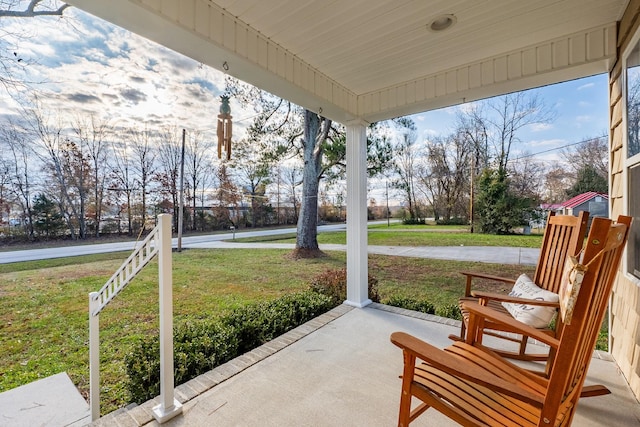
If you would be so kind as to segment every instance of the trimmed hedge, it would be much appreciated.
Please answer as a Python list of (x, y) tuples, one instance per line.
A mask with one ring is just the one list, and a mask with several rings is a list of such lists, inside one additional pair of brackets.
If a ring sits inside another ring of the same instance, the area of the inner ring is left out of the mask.
[(436, 307), (429, 301), (422, 299), (417, 299), (401, 295), (394, 295), (382, 302), (387, 305), (398, 307), (429, 314), (434, 314), (439, 316), (458, 320), (462, 320), (462, 316), (458, 304), (448, 304)]
[[(306, 291), (287, 295), (274, 300), (248, 305), (220, 318), (185, 322), (174, 327), (174, 366), (175, 384), (179, 385), (224, 363), (312, 319), (336, 306), (330, 297), (312, 291)], [(160, 394), (159, 375), (159, 336), (141, 339), (124, 358), (129, 381), (127, 385), (130, 395), (131, 401), (141, 403)]]
[(458, 304), (454, 303), (437, 307), (435, 314), (442, 317), (449, 318), (457, 320), (462, 320), (462, 315)]
[(430, 302), (426, 300), (420, 300), (401, 295), (393, 295), (388, 299), (384, 301), (384, 304), (397, 307), (425, 313), (430, 314), (435, 314), (435, 306)]

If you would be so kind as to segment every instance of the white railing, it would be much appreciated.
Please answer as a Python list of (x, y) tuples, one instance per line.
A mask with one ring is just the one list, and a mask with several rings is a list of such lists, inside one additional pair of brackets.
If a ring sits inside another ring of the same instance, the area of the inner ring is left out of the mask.
[(89, 298), (90, 382), (90, 403), (92, 420), (98, 419), (100, 414), (99, 353), (99, 314), (110, 301), (114, 299), (153, 258), (158, 254), (159, 284), (160, 340), (160, 359), (161, 403), (152, 409), (154, 416), (159, 423), (163, 423), (182, 412), (182, 406), (174, 397), (173, 356), (172, 284), (171, 214), (160, 214), (158, 218), (158, 224), (142, 243), (140, 247), (135, 250), (99, 291), (90, 293)]

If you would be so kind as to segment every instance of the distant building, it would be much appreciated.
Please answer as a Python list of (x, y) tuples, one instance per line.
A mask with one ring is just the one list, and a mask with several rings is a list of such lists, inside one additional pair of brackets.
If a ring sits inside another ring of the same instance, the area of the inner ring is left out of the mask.
[(546, 211), (553, 211), (559, 214), (577, 216), (580, 212), (587, 211), (590, 213), (590, 217), (609, 217), (608, 204), (608, 195), (604, 193), (592, 192), (587, 192), (576, 196), (562, 203), (556, 204), (545, 204), (541, 205), (541, 208)]

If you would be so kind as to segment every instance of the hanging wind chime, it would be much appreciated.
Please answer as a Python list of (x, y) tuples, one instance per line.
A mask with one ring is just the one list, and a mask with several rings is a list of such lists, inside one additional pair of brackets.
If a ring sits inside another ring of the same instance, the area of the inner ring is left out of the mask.
[(229, 96), (222, 95), (221, 98), (220, 114), (218, 116), (217, 128), (218, 146), (218, 158), (222, 159), (222, 153), (226, 152), (226, 160), (231, 160), (231, 149), (232, 127), (232, 118), (229, 103)]

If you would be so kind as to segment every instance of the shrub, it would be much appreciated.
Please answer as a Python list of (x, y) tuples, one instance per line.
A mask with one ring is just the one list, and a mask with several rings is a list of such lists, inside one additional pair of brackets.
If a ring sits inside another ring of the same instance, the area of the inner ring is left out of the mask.
[(383, 303), (388, 305), (407, 309), (421, 312), (429, 314), (435, 314), (435, 306), (430, 302), (426, 300), (420, 300), (401, 295), (393, 295)]
[(456, 217), (448, 219), (438, 219), (436, 222), (437, 225), (468, 225), (468, 220), (464, 218)]
[[(228, 361), (270, 340), (331, 309), (336, 305), (329, 297), (309, 291), (282, 296), (274, 300), (247, 305), (225, 316), (211, 320), (194, 320), (181, 323), (174, 328), (174, 366), (175, 384), (179, 385)], [(141, 339), (125, 357), (126, 370), (129, 378), (127, 386), (132, 402), (143, 402), (156, 396), (160, 393), (159, 376), (159, 338), (155, 336)]]
[[(347, 275), (346, 268), (342, 269), (336, 270), (328, 270), (318, 275), (312, 282), (310, 286), (311, 290), (330, 297), (336, 305), (340, 304), (345, 301), (347, 297), (346, 293), (347, 279)], [(378, 290), (378, 279), (370, 275), (368, 277), (368, 297), (374, 302), (379, 302), (380, 300)]]
[[(174, 378), (175, 384), (180, 384), (229, 360), (237, 355), (238, 341), (234, 330), (215, 321), (195, 321), (184, 323), (174, 328)], [(133, 402), (143, 402), (160, 394), (159, 336), (153, 336), (141, 340), (135, 344), (133, 350), (125, 356), (125, 364), (129, 379), (127, 386)]]
[(337, 305), (329, 297), (313, 292), (307, 291), (283, 296), (275, 300), (249, 305), (238, 309), (221, 319), (223, 324), (234, 329), (239, 341), (238, 354), (242, 354), (272, 339), (329, 310)]
[(459, 306), (455, 302), (450, 304), (446, 304), (437, 308), (435, 314), (439, 316), (453, 319), (458, 320), (462, 320), (462, 315)]
[(426, 225), (426, 221), (425, 219), (417, 218), (404, 218), (401, 222), (405, 225)]

